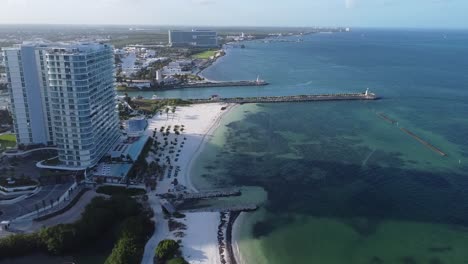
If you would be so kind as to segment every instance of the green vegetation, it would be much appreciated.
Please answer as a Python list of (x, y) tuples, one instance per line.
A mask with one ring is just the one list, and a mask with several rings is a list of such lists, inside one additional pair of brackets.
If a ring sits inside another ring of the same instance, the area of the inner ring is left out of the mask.
[(51, 255), (70, 255), (75, 256), (85, 249), (90, 247), (97, 241), (104, 240), (108, 240), (115, 244), (114, 248), (106, 263), (139, 263), (143, 253), (144, 245), (154, 231), (154, 225), (150, 218), (151, 213), (144, 210), (142, 206), (133, 199), (125, 196), (114, 196), (109, 199), (100, 197), (94, 198), (92, 202), (87, 206), (80, 220), (72, 224), (63, 224), (56, 226), (42, 229), (41, 231), (31, 234), (19, 234), (0, 239), (0, 259), (5, 258), (12, 258), (26, 256), (41, 253), (45, 253)]
[(117, 86), (116, 89), (116, 91), (120, 92), (133, 91), (140, 91), (140, 89), (139, 88), (131, 87), (121, 86)]
[(0, 135), (0, 153), (2, 152), (8, 148), (14, 148), (16, 145), (16, 136), (13, 134), (2, 134), (4, 135)]
[(130, 45), (134, 45), (138, 44), (145, 45), (153, 45), (163, 43), (168, 43), (168, 36), (167, 32), (161, 33), (136, 32), (130, 33), (126, 35), (118, 34), (109, 42), (117, 48), (121, 48)]
[(108, 195), (120, 195), (133, 196), (142, 195), (146, 193), (146, 191), (142, 189), (128, 188), (120, 186), (101, 186), (97, 188), (96, 192)]
[(158, 261), (163, 263), (170, 264), (184, 264), (189, 263), (186, 261), (181, 257), (180, 246), (176, 241), (167, 239), (166, 240), (162, 240), (158, 245), (155, 251), (155, 256), (157, 257)]
[(126, 219), (121, 226), (121, 233), (120, 237), (112, 251), (111, 255), (106, 260), (105, 264), (116, 264), (139, 263), (141, 262), (141, 258), (144, 252), (144, 248), (147, 240), (149, 238), (147, 234), (149, 228), (151, 228), (152, 223), (145, 218), (141, 216), (137, 216)]
[(207, 50), (193, 55), (192, 58), (197, 59), (210, 59), (210, 58), (215, 56), (215, 54), (219, 51), (217, 50)]
[(144, 68), (139, 71), (135, 74), (135, 79), (139, 79), (154, 80), (156, 77), (156, 71), (161, 69), (166, 66), (172, 61), (170, 60), (167, 60), (163, 61), (158, 61), (150, 64), (149, 67)]
[(16, 143), (16, 136), (13, 134), (2, 134), (4, 135), (0, 135), (0, 141), (8, 141)]
[(146, 113), (147, 114), (154, 114), (162, 110), (168, 106), (184, 106), (189, 105), (192, 103), (191, 102), (180, 99), (164, 99), (160, 100), (142, 99), (131, 100), (131, 106)]

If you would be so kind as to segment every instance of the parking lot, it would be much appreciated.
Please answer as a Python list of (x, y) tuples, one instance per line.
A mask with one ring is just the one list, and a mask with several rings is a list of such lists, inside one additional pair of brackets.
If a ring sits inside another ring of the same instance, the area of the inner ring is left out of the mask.
[(65, 183), (50, 185), (41, 186), (42, 190), (40, 192), (26, 199), (14, 204), (10, 205), (0, 205), (0, 210), (2, 213), (0, 216), (0, 221), (6, 220), (10, 220), (28, 213), (36, 211), (36, 205), (40, 208), (42, 208), (44, 202), (46, 206), (50, 205), (51, 200), (55, 201), (66, 192), (69, 187), (73, 184), (73, 181), (68, 181), (70, 182)]

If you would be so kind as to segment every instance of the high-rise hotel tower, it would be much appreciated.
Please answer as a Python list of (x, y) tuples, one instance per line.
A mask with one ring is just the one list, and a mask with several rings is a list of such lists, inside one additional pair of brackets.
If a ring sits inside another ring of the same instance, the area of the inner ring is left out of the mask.
[(59, 159), (62, 167), (69, 169), (84, 169), (94, 166), (109, 150), (120, 136), (118, 115), (115, 108), (114, 67), (113, 47), (105, 44), (89, 43), (81, 44), (24, 44), (9, 48), (3, 49), (7, 73), (15, 133), (18, 145), (56, 145), (59, 150)]

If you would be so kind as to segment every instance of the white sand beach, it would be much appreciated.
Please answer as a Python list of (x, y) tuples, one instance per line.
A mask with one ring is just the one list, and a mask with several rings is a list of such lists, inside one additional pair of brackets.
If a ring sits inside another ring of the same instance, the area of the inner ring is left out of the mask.
[[(149, 201), (155, 213), (155, 219), (156, 226), (155, 233), (151, 239), (147, 243), (142, 263), (147, 264), (153, 263), (154, 253), (158, 243), (164, 239), (168, 239), (181, 240), (182, 250), (184, 258), (191, 263), (220, 263), (220, 258), (218, 249), (217, 230), (220, 220), (219, 213), (188, 213), (184, 219), (174, 219), (177, 221), (186, 225), (186, 230), (183, 230), (184, 236), (179, 236), (177, 231), (171, 232), (168, 227), (168, 219), (165, 219), (160, 205), (160, 201), (156, 194), (162, 194), (167, 192), (172, 186), (173, 177), (164, 177), (163, 181), (158, 181), (156, 190), (149, 193)], [(186, 138), (184, 146), (179, 154), (178, 159), (173, 165), (179, 169), (178, 183), (185, 186), (190, 190), (195, 192), (197, 191), (191, 183), (190, 176), (190, 168), (198, 153), (202, 150), (204, 143), (209, 140), (213, 132), (219, 125), (222, 116), (235, 106), (218, 103), (204, 104), (183, 107), (177, 107), (176, 112), (167, 114), (157, 115), (149, 120), (149, 125), (146, 133), (152, 137), (154, 129), (158, 130), (162, 127), (184, 126), (184, 130), (180, 136), (176, 136), (173, 132), (169, 137), (169, 141), (176, 137), (180, 140), (182, 138)], [(221, 110), (222, 107), (227, 107), (226, 111)]]

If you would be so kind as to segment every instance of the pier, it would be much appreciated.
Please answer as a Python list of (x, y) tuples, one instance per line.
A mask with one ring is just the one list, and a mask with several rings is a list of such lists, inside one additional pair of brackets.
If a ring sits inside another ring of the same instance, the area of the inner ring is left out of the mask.
[(442, 156), (448, 156), (448, 155), (436, 147), (424, 140), (419, 137), (415, 134), (408, 130), (404, 128), (400, 128), (401, 130), (415, 139), (435, 152)]
[(239, 189), (232, 189), (230, 190), (223, 190), (211, 191), (195, 193), (186, 193), (178, 195), (178, 199), (186, 200), (187, 199), (195, 199), (214, 198), (223, 197), (236, 196), (240, 196), (241, 194), (241, 190)]
[(234, 87), (255, 86), (264, 86), (269, 85), (269, 83), (261, 80), (255, 80), (251, 81), (229, 81), (211, 82), (207, 82), (193, 83), (177, 85), (176, 86), (175, 88), (198, 88), (219, 87)]
[(206, 212), (243, 212), (254, 211), (258, 209), (258, 206), (254, 204), (239, 204), (230, 206), (229, 205), (223, 206), (212, 206), (200, 208), (192, 209), (180, 210), (181, 213), (185, 213)]
[(257, 103), (276, 103), (299, 102), (329, 101), (340, 101), (363, 100), (376, 100), (380, 98), (374, 94), (366, 92), (367, 93), (359, 93), (337, 94), (306, 95), (282, 96), (251, 97), (224, 98), (199, 99), (189, 99), (189, 101), (194, 104), (215, 103), (219, 103), (219, 102), (240, 104)]

